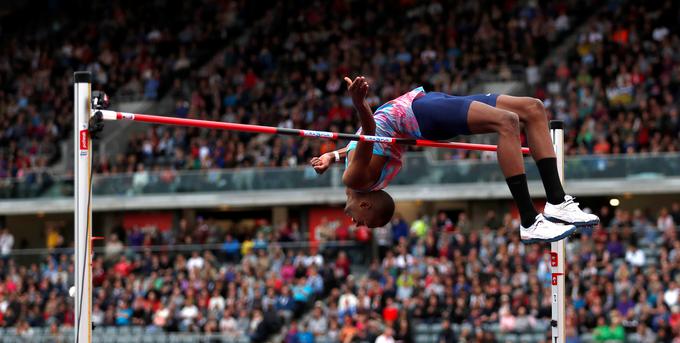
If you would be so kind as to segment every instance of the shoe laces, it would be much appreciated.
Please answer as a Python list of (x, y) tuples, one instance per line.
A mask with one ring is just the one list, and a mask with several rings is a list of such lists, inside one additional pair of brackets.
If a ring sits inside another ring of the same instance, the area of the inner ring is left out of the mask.
[(545, 219), (544, 216), (540, 215), (538, 215), (535, 219), (534, 223), (525, 229), (527, 231), (534, 232), (542, 223)]
[(565, 200), (561, 205), (560, 207), (567, 210), (572, 211), (581, 211), (579, 207), (579, 203), (574, 201), (576, 198), (572, 196), (567, 195), (566, 197), (565, 195)]

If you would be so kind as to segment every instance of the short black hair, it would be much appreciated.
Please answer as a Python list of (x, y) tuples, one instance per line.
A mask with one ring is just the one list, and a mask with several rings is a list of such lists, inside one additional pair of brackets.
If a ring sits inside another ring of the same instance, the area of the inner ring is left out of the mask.
[(394, 215), (395, 209), (395, 204), (393, 198), (386, 192), (382, 190), (378, 190), (369, 193), (369, 195), (376, 221), (377, 227), (381, 227), (385, 225), (390, 222)]

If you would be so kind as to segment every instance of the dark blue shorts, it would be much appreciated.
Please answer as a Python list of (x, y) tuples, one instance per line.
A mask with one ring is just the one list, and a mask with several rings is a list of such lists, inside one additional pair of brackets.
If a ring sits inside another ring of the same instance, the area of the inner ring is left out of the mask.
[(465, 96), (454, 96), (438, 92), (428, 92), (423, 96), (414, 100), (412, 104), (412, 108), (419, 126), (420, 131), (423, 138), (431, 140), (447, 140), (459, 135), (467, 135), (471, 134), (467, 121), (470, 104), (474, 101), (478, 101), (486, 104), (495, 107), (498, 94), (480, 94)]

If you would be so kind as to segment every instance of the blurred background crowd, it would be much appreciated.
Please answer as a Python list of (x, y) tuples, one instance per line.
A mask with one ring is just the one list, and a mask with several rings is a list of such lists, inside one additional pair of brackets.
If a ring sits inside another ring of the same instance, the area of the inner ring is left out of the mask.
[[(193, 1), (178, 3), (152, 2), (130, 8), (125, 1), (93, 4), (90, 10), (109, 13), (108, 19), (67, 20), (70, 8), (56, 6), (47, 16), (6, 28), (0, 60), (0, 126), (0, 177), (23, 176), (29, 170), (45, 168), (61, 159), (60, 143), (70, 138), (71, 108), (71, 70), (84, 67), (94, 73), (95, 88), (110, 92), (114, 104), (128, 99), (169, 100), (173, 105), (169, 115), (264, 125), (347, 132), (354, 132), (358, 126), (341, 80), (344, 75), (368, 75), (372, 86), (369, 102), (375, 107), (417, 86), (453, 94), (470, 94), (481, 81), (521, 81), (523, 93), (544, 100), (551, 117), (567, 122), (567, 151), (571, 154), (608, 154), (677, 151), (679, 126), (677, 107), (679, 70), (677, 21), (679, 5), (673, 1), (627, 2), (572, 1), (562, 2), (434, 2), (423, 4), (405, 0), (395, 4), (350, 2), (339, 0), (306, 5), (272, 1), (257, 5), (246, 1)], [(102, 156), (97, 162), (98, 173), (132, 172), (139, 168), (186, 169), (301, 165), (316, 155), (335, 148), (334, 143), (209, 130), (155, 126), (131, 136), (120, 153)], [(552, 51), (581, 24), (587, 25), (562, 52)], [(8, 23), (23, 18), (22, 12), (7, 15)], [(471, 158), (478, 152), (460, 152)]]
[[(93, 261), (94, 302), (92, 320), (95, 327), (131, 328), (150, 334), (166, 332), (205, 332), (260, 341), (283, 328), (285, 342), (308, 342), (303, 336), (310, 335), (320, 342), (373, 341), (388, 332), (399, 342), (421, 341), (421, 335), (436, 335), (446, 342), (483, 340), (506, 335), (529, 335), (537, 341), (545, 340), (551, 314), (550, 270), (546, 245), (521, 245), (512, 217), (490, 211), (483, 226), (472, 227), (464, 211), (452, 219), (444, 211), (407, 222), (398, 215), (385, 227), (376, 229), (367, 241), (354, 227), (344, 228), (350, 235), (325, 239), (354, 243), (338, 247), (321, 241), (311, 246), (293, 244), (303, 238), (261, 222), (253, 234), (237, 235), (223, 232), (206, 219), (185, 219), (163, 235), (152, 227), (134, 230), (122, 237), (113, 232)], [(582, 233), (567, 244), (570, 270), (567, 297), (567, 331), (575, 343), (584, 335), (598, 341), (625, 341), (662, 342), (680, 334), (680, 242), (677, 238), (680, 204), (675, 203), (652, 214), (639, 209), (632, 211), (601, 209), (602, 228)], [(73, 262), (68, 255), (59, 253), (58, 228), (45, 235), (55, 250), (40, 263), (19, 265), (9, 255), (12, 249), (9, 231), (4, 230), (0, 237), (0, 326), (29, 338), (33, 331), (55, 330), (73, 325), (73, 310), (66, 292), (73, 283)], [(188, 252), (176, 252), (172, 247), (182, 243), (203, 244)]]
[[(72, 167), (66, 152), (72, 137), (72, 71), (89, 70), (94, 75), (93, 88), (108, 92), (114, 107), (123, 103), (153, 104), (172, 116), (305, 129), (354, 132), (358, 126), (341, 78), (363, 74), (371, 81), (370, 103), (373, 108), (416, 87), (458, 95), (485, 91), (480, 86), (493, 81), (514, 84), (513, 93), (541, 98), (551, 119), (562, 119), (566, 125), (565, 149), (569, 155), (656, 154), (680, 149), (680, 43), (679, 34), (680, 2), (668, 0), (468, 1), (314, 1), (310, 2), (225, 0), (83, 2), (50, 0), (38, 12), (29, 6), (9, 6), (0, 13), (0, 187), (16, 179), (32, 184), (55, 175), (68, 177)], [(210, 218), (182, 217), (167, 232), (149, 226), (115, 230), (101, 244), (93, 261), (94, 298), (92, 320), (97, 329), (114, 336), (176, 332), (214, 333), (236, 340), (263, 341), (276, 331), (286, 343), (331, 342), (437, 342), (513, 340), (545, 341), (550, 318), (550, 276), (545, 245), (522, 246), (511, 215), (489, 212), (485, 225), (472, 225), (466, 214), (428, 213), (408, 223), (397, 215), (389, 225), (371, 232), (355, 227), (319, 225), (319, 242), (310, 245), (300, 217), (284, 223), (259, 222), (253, 231), (225, 232)], [(568, 340), (667, 342), (680, 335), (680, 204), (674, 203), (629, 211), (605, 207), (594, 212), (603, 219), (601, 227), (569, 241)], [(159, 176), (172, 182), (175, 170), (297, 166), (344, 143), (191, 128), (148, 126), (116, 142), (116, 152), (101, 151), (93, 165), (96, 174), (136, 173), (136, 185), (145, 185), (148, 170), (165, 172)], [(73, 326), (74, 312), (68, 289), (75, 283), (66, 227), (48, 227), (45, 235), (48, 254), (30, 263), (11, 252), (24, 245), (12, 236), (20, 227), (1, 228), (0, 236), (0, 335), (18, 335), (29, 341), (41, 333), (59, 334)], [(445, 159), (480, 158), (478, 151), (443, 152)]]

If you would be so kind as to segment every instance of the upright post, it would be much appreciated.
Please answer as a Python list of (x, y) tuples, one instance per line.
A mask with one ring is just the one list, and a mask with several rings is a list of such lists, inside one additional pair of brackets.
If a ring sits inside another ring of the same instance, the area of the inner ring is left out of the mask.
[(74, 301), (75, 309), (75, 343), (91, 342), (91, 305), (92, 293), (91, 270), (91, 181), (91, 141), (88, 129), (88, 124), (91, 114), (90, 94), (91, 90), (91, 74), (87, 72), (74, 72), (74, 213), (75, 287)]
[[(551, 271), (552, 317), (551, 316), (552, 343), (566, 343), (565, 316), (566, 316), (565, 299), (565, 245), (566, 239), (551, 243), (550, 263)], [(556, 156), (559, 176), (564, 185), (564, 126), (562, 121), (550, 121), (550, 131)]]

